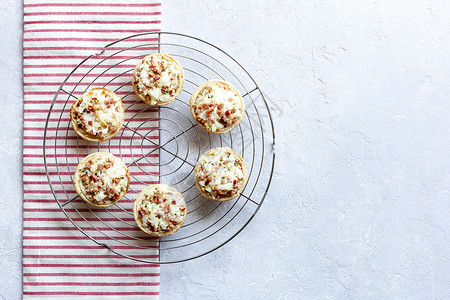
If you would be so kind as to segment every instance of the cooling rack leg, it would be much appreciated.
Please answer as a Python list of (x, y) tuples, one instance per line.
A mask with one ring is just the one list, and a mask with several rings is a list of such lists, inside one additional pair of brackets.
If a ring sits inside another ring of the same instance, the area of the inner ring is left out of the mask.
[(158, 238), (158, 261), (161, 261), (161, 254), (160, 256), (161, 250), (161, 238)]
[(160, 51), (161, 45), (161, 33), (158, 33), (158, 53), (162, 52)]

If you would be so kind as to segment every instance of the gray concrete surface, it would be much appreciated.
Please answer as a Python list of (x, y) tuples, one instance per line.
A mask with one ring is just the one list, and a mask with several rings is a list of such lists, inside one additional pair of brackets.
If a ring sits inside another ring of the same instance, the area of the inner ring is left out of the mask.
[[(448, 115), (450, 111), (450, 34), (449, 3), (441, 0), (431, 1), (183, 1), (168, 0), (163, 3), (163, 29), (197, 36), (221, 47), (237, 59), (254, 77), (269, 100), (277, 131), (277, 161), (273, 183), (265, 203), (249, 226), (231, 242), (213, 253), (192, 261), (161, 267), (161, 299), (448, 299), (450, 295), (450, 207), (449, 202), (450, 172), (450, 125)], [(0, 62), (0, 92), (2, 128), (0, 138), (1, 181), (7, 184), (0, 201), (0, 299), (19, 299), (21, 288), (21, 136), (22, 128), (21, 45), (21, 2), (1, 0)]]

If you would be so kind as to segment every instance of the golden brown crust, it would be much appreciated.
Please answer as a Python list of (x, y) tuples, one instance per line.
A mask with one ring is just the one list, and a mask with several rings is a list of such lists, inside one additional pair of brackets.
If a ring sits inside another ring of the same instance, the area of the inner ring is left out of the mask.
[(124, 106), (122, 101), (120, 97), (113, 92), (107, 89), (99, 87), (94, 87), (84, 93), (84, 94), (94, 90), (103, 90), (108, 94), (114, 97), (117, 102), (118, 100), (122, 108), (122, 116), (117, 130), (106, 136), (99, 136), (101, 137), (91, 135), (81, 128), (79, 128), (75, 121), (75, 108), (78, 103), (82, 99), (83, 95), (79, 98), (72, 104), (70, 114), (72, 127), (79, 136), (86, 140), (93, 142), (99, 142), (104, 141), (110, 139), (116, 135), (121, 129), (123, 125), (124, 121)]
[[(135, 67), (132, 79), (132, 83), (133, 89), (136, 95), (144, 102), (150, 105), (155, 106), (161, 106), (166, 105), (170, 103), (180, 94), (183, 89), (184, 85), (184, 71), (180, 64), (171, 56), (163, 53), (155, 53), (147, 56), (142, 59)], [(143, 61), (153, 56), (154, 57), (159, 57), (163, 59), (167, 60), (176, 66), (176, 67), (180, 72), (179, 84), (174, 94), (169, 101), (161, 102), (157, 100), (156, 104), (152, 104), (149, 99), (145, 98), (139, 91), (136, 82), (136, 75)]]
[[(136, 223), (141, 230), (147, 234), (153, 236), (158, 237), (163, 236), (167, 236), (172, 234), (179, 230), (183, 224), (186, 218), (187, 214), (186, 205), (184, 201), (184, 197), (178, 190), (171, 186), (164, 184), (154, 184), (148, 186), (141, 191), (137, 196), (134, 203), (133, 208), (133, 215)], [(173, 229), (166, 231), (161, 231), (157, 232), (153, 231), (148, 228), (143, 226), (141, 218), (139, 216), (139, 211), (143, 200), (145, 195), (148, 191), (152, 190), (156, 187), (165, 189), (169, 192), (176, 194), (182, 198), (182, 207), (184, 207), (184, 213), (183, 220), (177, 224)]]
[[(200, 127), (207, 131), (211, 133), (216, 133), (220, 134), (228, 132), (235, 128), (241, 122), (243, 117), (245, 113), (245, 104), (243, 98), (234, 86), (227, 82), (222, 80), (211, 80), (206, 82), (196, 89), (192, 95), (190, 99), (190, 110), (194, 120), (198, 123)], [(194, 110), (194, 105), (200, 92), (206, 87), (212, 85), (225, 85), (231, 88), (238, 96), (239, 102), (239, 107), (235, 108), (238, 109), (241, 113), (237, 115), (238, 118), (232, 125), (216, 131), (213, 131), (205, 126), (202, 122), (199, 121), (197, 116)]]
[[(235, 198), (241, 194), (245, 187), (248, 179), (246, 165), (244, 159), (232, 149), (227, 147), (217, 147), (211, 149), (204, 154), (200, 158), (197, 162), (194, 169), (195, 181), (197, 187), (202, 196), (208, 199), (218, 202), (223, 202), (231, 200)], [(202, 162), (204, 158), (215, 152), (221, 151), (221, 149), (225, 149), (228, 151), (232, 152), (235, 157), (241, 161), (242, 165), (242, 171), (244, 179), (238, 186), (237, 192), (233, 195), (228, 197), (224, 197), (216, 198), (209, 193), (203, 190), (203, 189), (199, 182), (197, 175), (200, 170)]]
[[(107, 207), (112, 205), (120, 201), (126, 194), (128, 190), (130, 181), (130, 173), (128, 169), (122, 160), (107, 152), (98, 152), (90, 154), (81, 160), (76, 169), (74, 177), (74, 186), (77, 193), (83, 200), (93, 206), (98, 207)], [(82, 190), (81, 185), (81, 173), (86, 163), (96, 157), (108, 157), (112, 159), (116, 163), (121, 163), (126, 170), (126, 176), (128, 184), (125, 191), (121, 193), (117, 200), (113, 202), (107, 204), (101, 205), (94, 203), (89, 195), (85, 195)]]

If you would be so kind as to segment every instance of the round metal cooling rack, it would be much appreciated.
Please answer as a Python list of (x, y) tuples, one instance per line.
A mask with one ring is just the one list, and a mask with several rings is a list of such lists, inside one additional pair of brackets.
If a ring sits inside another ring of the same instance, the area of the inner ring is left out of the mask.
[[(275, 157), (275, 134), (269, 107), (257, 84), (250, 75), (236, 60), (219, 48), (203, 40), (186, 35), (167, 32), (150, 32), (130, 36), (99, 48), (98, 53), (89, 55), (70, 72), (56, 92), (48, 114), (44, 135), (44, 158), (46, 173), (54, 198), (69, 221), (83, 234), (98, 245), (106, 248), (120, 256), (145, 263), (173, 263), (193, 259), (214, 251), (228, 242), (244, 229), (260, 208), (265, 198), (272, 179)], [(99, 151), (107, 151), (121, 158), (129, 168), (131, 175), (131, 183), (127, 196), (113, 206), (106, 208), (95, 208), (87, 204), (78, 197), (73, 186), (73, 175), (78, 164), (86, 155)], [(125, 121), (121, 132), (111, 139), (100, 143), (87, 142), (76, 135), (70, 124), (70, 110), (72, 103), (88, 89), (95, 86), (101, 86), (114, 91), (121, 97), (125, 107)], [(194, 166), (199, 157), (209, 149), (218, 146), (231, 147), (244, 157), (248, 171), (247, 186), (240, 196), (228, 202), (218, 203), (204, 199), (196, 188), (193, 173)], [(199, 127), (190, 114), (189, 99), (194, 90), (204, 82), (213, 79), (223, 79), (233, 84), (240, 92), (246, 104), (246, 114), (239, 126), (230, 132), (222, 135), (208, 133)], [(185, 195), (188, 212), (185, 225), (172, 236), (157, 238), (150, 237), (139, 230), (133, 219), (132, 206), (136, 195), (146, 186), (155, 183), (165, 183), (173, 186)], [(144, 56), (157, 52), (166, 53), (174, 57), (185, 70), (185, 83), (183, 91), (171, 104), (161, 107), (151, 107), (138, 99), (131, 86), (131, 77), (135, 66)]]

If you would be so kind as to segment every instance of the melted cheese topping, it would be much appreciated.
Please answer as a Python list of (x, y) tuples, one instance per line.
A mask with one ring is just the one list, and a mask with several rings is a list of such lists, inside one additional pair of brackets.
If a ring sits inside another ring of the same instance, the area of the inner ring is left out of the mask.
[(159, 232), (170, 231), (183, 222), (186, 214), (186, 209), (183, 196), (179, 192), (169, 191), (164, 186), (156, 185), (145, 191), (138, 213), (142, 226), (147, 229), (154, 232)]
[(119, 97), (109, 90), (109, 92), (99, 88), (94, 88), (84, 93), (74, 106), (73, 116), (76, 126), (84, 131), (88, 135), (95, 138), (103, 139), (108, 136), (113, 135), (119, 131), (124, 118), (123, 106)]
[(151, 55), (146, 57), (145, 57), (135, 71), (134, 78), (134, 83), (140, 95), (151, 105), (153, 105), (170, 102), (177, 96), (176, 92), (181, 83), (181, 79), (182, 71), (177, 64), (167, 58), (157, 55)]
[(193, 113), (198, 121), (208, 130), (214, 133), (223, 131), (230, 127), (234, 127), (239, 123), (243, 113), (243, 109), (240, 95), (229, 86), (222, 83), (214, 83), (204, 86), (201, 91), (200, 91), (192, 104)]
[(124, 163), (119, 159), (113, 156), (105, 155), (100, 156), (96, 155), (86, 161), (80, 173), (80, 187), (82, 192), (93, 204), (102, 205), (106, 205), (114, 203), (121, 199), (127, 191), (129, 184), (129, 178), (127, 175), (127, 169)]
[(223, 198), (231, 197), (237, 195), (245, 180), (244, 169), (244, 163), (238, 155), (231, 149), (224, 147), (218, 147), (210, 150), (201, 157), (195, 170), (195, 175), (196, 181), (201, 187), (202, 191), (212, 196), (216, 200)]

